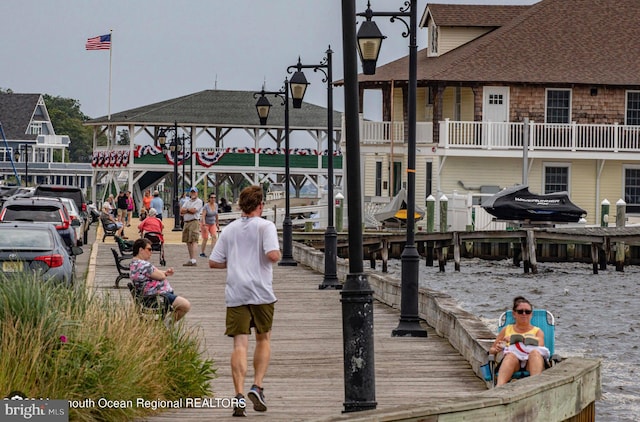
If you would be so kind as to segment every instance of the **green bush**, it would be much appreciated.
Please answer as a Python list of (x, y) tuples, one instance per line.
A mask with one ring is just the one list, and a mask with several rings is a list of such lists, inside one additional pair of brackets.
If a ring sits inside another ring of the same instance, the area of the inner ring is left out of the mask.
[[(142, 320), (129, 300), (125, 305), (114, 298), (89, 295), (82, 284), (72, 288), (42, 282), (34, 278), (0, 280), (0, 396), (4, 397), (10, 392), (16, 390), (34, 398), (46, 397), (53, 399), (80, 400), (105, 398), (111, 400), (176, 400), (183, 397), (198, 397), (211, 396), (210, 380), (216, 375), (212, 361), (203, 357), (198, 332), (179, 324), (169, 332), (161, 321)], [(118, 409), (94, 407), (82, 409), (70, 409), (70, 419), (83, 421), (106, 420), (112, 421), (127, 420), (152, 413), (152, 409), (132, 407)]]

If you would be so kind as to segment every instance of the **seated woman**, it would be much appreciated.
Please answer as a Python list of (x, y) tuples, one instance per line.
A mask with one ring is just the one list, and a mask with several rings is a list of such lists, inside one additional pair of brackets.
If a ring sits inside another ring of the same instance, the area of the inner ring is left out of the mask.
[(513, 312), (515, 323), (505, 326), (498, 335), (494, 343), (489, 350), (489, 354), (503, 354), (498, 374), (497, 385), (502, 385), (510, 381), (513, 375), (517, 370), (525, 368), (533, 376), (541, 373), (545, 366), (545, 358), (549, 358), (549, 351), (544, 345), (544, 332), (539, 328), (531, 324), (533, 309), (532, 304), (522, 296), (517, 296), (513, 302)]
[(102, 225), (106, 228), (110, 230), (117, 230), (116, 234), (122, 238), (127, 239), (124, 235), (124, 227), (123, 223), (116, 220), (112, 213), (109, 205), (106, 202), (103, 206), (102, 211), (99, 217)]
[(148, 216), (138, 225), (138, 229), (142, 237), (146, 233), (152, 232), (163, 233), (164, 226), (162, 220), (157, 218), (157, 213), (155, 209), (151, 208), (148, 212)]
[(136, 287), (142, 291), (143, 296), (151, 296), (159, 294), (167, 298), (173, 309), (173, 316), (174, 322), (180, 320), (185, 314), (189, 312), (191, 306), (188, 300), (175, 294), (173, 289), (166, 278), (174, 274), (173, 268), (169, 268), (164, 271), (157, 268), (149, 262), (152, 252), (151, 241), (147, 239), (143, 238), (135, 241), (133, 247), (133, 258), (130, 264), (130, 278)]

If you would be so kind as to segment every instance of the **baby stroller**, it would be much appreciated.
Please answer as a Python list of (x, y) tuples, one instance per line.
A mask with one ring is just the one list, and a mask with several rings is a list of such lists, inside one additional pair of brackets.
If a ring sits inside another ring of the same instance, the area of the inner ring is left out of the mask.
[(162, 233), (158, 232), (147, 232), (142, 236), (151, 242), (152, 252), (158, 252), (160, 256), (160, 260), (159, 262), (161, 266), (165, 266), (166, 262), (164, 252), (164, 238)]

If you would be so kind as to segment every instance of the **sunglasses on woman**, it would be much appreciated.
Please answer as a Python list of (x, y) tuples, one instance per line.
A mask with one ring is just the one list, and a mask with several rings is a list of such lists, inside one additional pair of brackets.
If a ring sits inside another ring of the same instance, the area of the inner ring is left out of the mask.
[(519, 309), (515, 311), (515, 312), (520, 315), (524, 314), (529, 315), (532, 313), (532, 310), (526, 309), (528, 310), (520, 309)]

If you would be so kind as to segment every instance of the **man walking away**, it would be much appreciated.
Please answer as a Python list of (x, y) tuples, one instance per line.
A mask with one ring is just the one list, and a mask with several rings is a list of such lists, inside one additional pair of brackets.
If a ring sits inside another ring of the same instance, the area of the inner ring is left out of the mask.
[(197, 251), (200, 232), (199, 228), (200, 214), (204, 205), (202, 200), (198, 196), (198, 190), (196, 187), (192, 187), (189, 192), (189, 199), (184, 202), (180, 209), (180, 214), (183, 218), (184, 223), (182, 233), (182, 241), (187, 244), (190, 260), (182, 266), (197, 266)]
[[(252, 402), (256, 411), (263, 412), (267, 410), (263, 387), (263, 380), (269, 364), (271, 351), (270, 338), (276, 299), (272, 284), (272, 265), (281, 259), (277, 233), (274, 223), (260, 217), (264, 207), (261, 186), (249, 186), (240, 193), (239, 204), (243, 216), (224, 227), (209, 259), (210, 268), (227, 269), (225, 296), (226, 308), (226, 335), (233, 338), (233, 351), (231, 357), (231, 368), (236, 397), (239, 403), (244, 403), (244, 385), (247, 369), (247, 355), (249, 338), (251, 327), (255, 327), (256, 344), (253, 361), (254, 371), (254, 382), (247, 395)], [(245, 416), (244, 405), (234, 407), (234, 416)]]
[(156, 216), (161, 220), (163, 219), (163, 215), (164, 203), (157, 190), (155, 190), (153, 194), (153, 197), (150, 202), (150, 208), (152, 208), (156, 210)]

